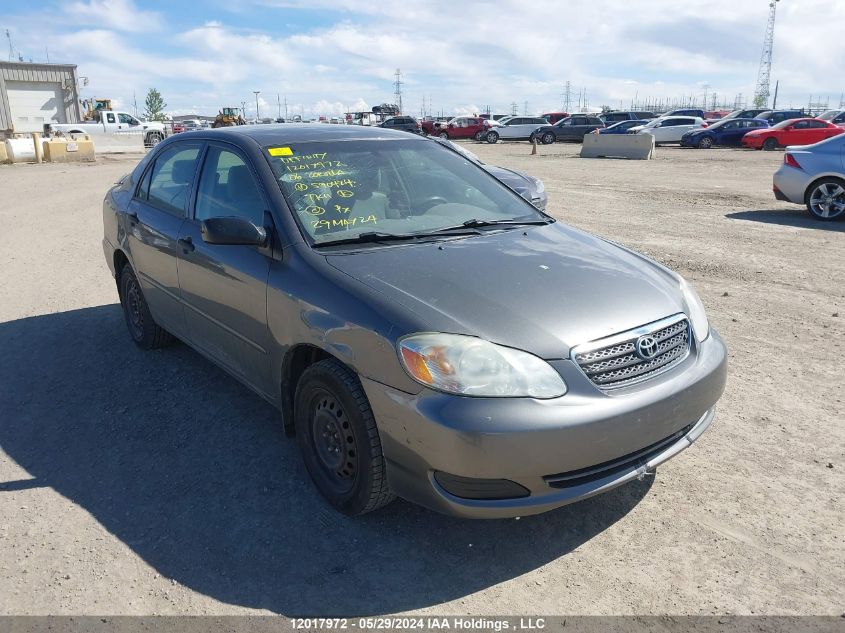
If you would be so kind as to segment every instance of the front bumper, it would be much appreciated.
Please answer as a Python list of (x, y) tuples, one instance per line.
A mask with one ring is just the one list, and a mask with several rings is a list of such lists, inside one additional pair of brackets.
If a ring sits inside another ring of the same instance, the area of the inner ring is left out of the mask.
[[(719, 336), (714, 331), (684, 363), (660, 377), (622, 393), (607, 394), (599, 391), (571, 360), (551, 361), (570, 387), (567, 395), (553, 400), (473, 398), (452, 396), (427, 390), (412, 395), (363, 378), (362, 382), (378, 423), (391, 488), (402, 497), (437, 511), (468, 518), (503, 518), (539, 513), (598, 494), (637, 478), (687, 448), (711, 423), (726, 380), (726, 350)], [(530, 492), (520, 498), (472, 499), (455, 496), (438, 483), (435, 473), (482, 480), (509, 480)]]

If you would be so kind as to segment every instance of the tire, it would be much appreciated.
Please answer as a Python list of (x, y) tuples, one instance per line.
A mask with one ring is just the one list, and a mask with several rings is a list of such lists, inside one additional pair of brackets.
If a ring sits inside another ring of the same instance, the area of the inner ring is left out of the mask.
[(174, 342), (174, 337), (156, 323), (150, 312), (139, 283), (130, 265), (125, 264), (120, 274), (119, 285), (119, 295), (127, 327), (134, 342), (141, 348), (147, 350), (155, 349), (167, 346)]
[(713, 147), (713, 142), (710, 137), (704, 136), (698, 142), (697, 147), (700, 149), (709, 149)]
[(555, 142), (555, 138), (554, 134), (550, 132), (547, 132), (542, 135), (541, 140), (542, 143), (548, 145), (548, 144), (552, 144)]
[(772, 151), (778, 148), (778, 141), (774, 138), (767, 138), (762, 145), (762, 149), (768, 151)]
[(815, 182), (808, 188), (805, 197), (805, 203), (809, 212), (814, 218), (825, 221), (841, 220), (845, 219), (845, 180), (832, 177), (828, 177)]
[(447, 132), (441, 132), (437, 135), (442, 139), (448, 139), (449, 137)]
[(488, 144), (494, 144), (498, 142), (499, 138), (499, 134), (495, 131), (489, 131), (486, 135), (485, 139)]
[(355, 516), (379, 509), (394, 500), (395, 496), (389, 489), (378, 429), (371, 409), (357, 375), (336, 359), (327, 359), (312, 365), (304, 372), (297, 385), (294, 403), (294, 421), (297, 439), (306, 467), (313, 482), (325, 499), (338, 510), (348, 515)]
[(145, 140), (145, 146), (149, 148), (154, 148), (162, 139), (163, 141), (161, 134), (157, 132), (153, 132), (148, 134)]
[(484, 136), (484, 132), (485, 131), (481, 130), (474, 135), (474, 140), (480, 142), (483, 140)]

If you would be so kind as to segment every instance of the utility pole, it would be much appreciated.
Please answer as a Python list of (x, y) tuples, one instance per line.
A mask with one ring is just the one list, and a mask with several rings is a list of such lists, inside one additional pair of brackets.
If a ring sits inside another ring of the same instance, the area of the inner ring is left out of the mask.
[(284, 105), (285, 117), (284, 117), (287, 122), (288, 118), (288, 105), (286, 96), (285, 95), (284, 101)]
[(709, 87), (709, 83), (705, 83), (703, 87), (704, 92), (703, 97), (703, 105), (702, 109), (705, 110), (707, 109), (707, 99)]
[(243, 115), (244, 118), (247, 118), (247, 115), (245, 109), (246, 101), (242, 101), (242, 108), (241, 108)]
[(778, 92), (779, 86), (779, 80), (777, 80), (776, 83), (774, 94), (773, 98), (772, 109), (776, 109)]
[(278, 117), (281, 118), (281, 106), (280, 95), (281, 94), (277, 93), (277, 99), (278, 113)]
[(769, 6), (769, 15), (765, 32), (762, 52), (760, 62), (753, 104), (755, 108), (763, 108), (768, 107), (768, 101), (770, 94), (770, 79), (773, 49), (773, 42), (776, 13), (776, 7), (779, 0), (771, 0)]
[(523, 115), (526, 116), (528, 115), (528, 102), (526, 101), (524, 101)]
[(260, 120), (259, 105), (258, 96), (260, 93), (260, 91), (253, 91), (254, 95), (255, 95), (256, 105), (256, 120)]
[(10, 33), (9, 29), (7, 28), (5, 32), (7, 38), (9, 43), (9, 57), (8, 61), (11, 62), (14, 55), (14, 50)]
[(401, 113), (403, 109), (402, 100), (402, 86), (403, 82), (401, 80), (401, 70), (397, 67), (395, 74), (395, 85), (394, 83), (395, 90), (394, 95), (396, 104), (399, 110), (399, 113)]

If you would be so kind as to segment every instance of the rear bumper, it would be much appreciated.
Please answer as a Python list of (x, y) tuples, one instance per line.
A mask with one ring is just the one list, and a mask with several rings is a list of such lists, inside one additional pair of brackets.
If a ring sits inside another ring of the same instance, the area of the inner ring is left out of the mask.
[(776, 199), (796, 204), (804, 204), (804, 199), (806, 190), (812, 179), (807, 173), (802, 170), (783, 164), (780, 167), (773, 176), (773, 193)]
[[(568, 383), (571, 392), (555, 400), (466, 398), (426, 391), (413, 395), (362, 379), (378, 424), (391, 487), (398, 495), (439, 512), (469, 518), (498, 518), (536, 514), (604, 492), (639, 477), (687, 448), (711, 423), (726, 380), (726, 350), (715, 332), (697, 348), (695, 355), (664, 380), (656, 380), (654, 385), (624, 394), (610, 395), (599, 392), (569, 360), (552, 362)], [(526, 489), (527, 494), (517, 498), (462, 498), (447, 491), (436, 479), (436, 473), (476, 480), (506, 480)]]

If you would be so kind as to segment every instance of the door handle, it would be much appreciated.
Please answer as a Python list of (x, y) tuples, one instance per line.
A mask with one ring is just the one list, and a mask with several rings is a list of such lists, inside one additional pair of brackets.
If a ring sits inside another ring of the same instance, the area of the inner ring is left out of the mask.
[(131, 225), (134, 226), (139, 220), (137, 212), (133, 210), (126, 212), (126, 215), (129, 220)]
[(192, 238), (189, 236), (184, 237), (186, 238), (181, 238), (176, 241), (182, 249), (184, 254), (186, 254), (195, 250), (195, 246), (194, 246)]

